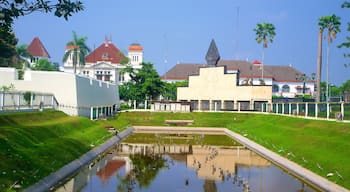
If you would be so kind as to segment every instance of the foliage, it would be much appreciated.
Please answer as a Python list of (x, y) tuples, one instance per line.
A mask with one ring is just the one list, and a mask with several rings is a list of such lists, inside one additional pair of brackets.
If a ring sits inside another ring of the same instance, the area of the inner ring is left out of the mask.
[(77, 65), (81, 66), (85, 65), (85, 58), (90, 51), (90, 49), (86, 44), (87, 37), (78, 37), (76, 33), (76, 32), (73, 31), (73, 40), (67, 43), (67, 46), (71, 46), (71, 48), (67, 50), (66, 51), (63, 58), (63, 62), (66, 62), (69, 58), (71, 56), (73, 61), (74, 73), (76, 73), (76, 71)]
[(35, 97), (35, 94), (29, 91), (28, 91), (24, 93), (23, 96), (23, 97), (29, 107), (30, 103), (31, 105), (31, 98), (32, 96), (34, 101)]
[(6, 67), (13, 66), (13, 58), (16, 54), (16, 45), (18, 41), (13, 32), (11, 28), (6, 27), (2, 25), (1, 24), (1, 19), (0, 21), (0, 67)]
[(145, 63), (141, 63), (142, 69), (136, 70), (131, 67), (130, 66), (126, 67), (124, 71), (128, 73), (131, 79), (130, 81), (125, 83), (119, 87), (120, 98), (125, 101), (130, 100), (135, 100), (138, 102), (155, 99), (161, 94), (164, 86), (164, 84), (161, 80), (157, 72), (154, 68), (152, 63), (149, 62)]
[(78, 117), (71, 117), (66, 115), (62, 112), (54, 111), (45, 111), (43, 112), (32, 112), (20, 113), (0, 114), (0, 167), (1, 171), (0, 180), (0, 191), (7, 191), (16, 182), (23, 187), (27, 187), (33, 184), (42, 178), (57, 170), (78, 157), (91, 150), (91, 144), (97, 145), (100, 144), (110, 137), (110, 133), (104, 128), (103, 122), (98, 122), (92, 121), (86, 118)]
[(33, 56), (27, 51), (28, 45), (24, 44), (23, 44), (16, 47), (16, 54), (18, 61), (18, 62), (22, 64), (22, 68), (29, 67), (29, 64), (27, 60), (26, 59), (26, 58), (30, 58)]
[(335, 39), (338, 32), (339, 34), (340, 30), (340, 17), (337, 16), (333, 14), (332, 15), (320, 17), (319, 20), (318, 24), (320, 28), (321, 31), (327, 30), (328, 34), (327, 38), (328, 42), (328, 43), (332, 43), (334, 37)]
[(0, 91), (11, 91), (15, 89), (14, 85), (12, 83), (8, 86), (6, 86), (4, 85), (0, 87)]
[(52, 63), (45, 59), (40, 59), (33, 65), (32, 70), (41, 71), (57, 71), (57, 67), (52, 64)]
[(256, 34), (256, 42), (257, 40), (258, 44), (263, 43), (263, 47), (266, 48), (268, 47), (268, 44), (269, 42), (272, 43), (274, 38), (276, 34), (275, 31), (275, 27), (273, 24), (269, 23), (258, 23), (256, 28), (254, 30)]
[[(342, 43), (343, 44), (338, 45), (338, 48), (343, 48), (341, 47), (350, 48), (350, 36), (348, 36), (346, 37), (347, 41)], [(344, 2), (341, 7), (344, 8), (350, 8), (350, 2)], [(346, 58), (350, 58), (350, 53), (344, 53), (344, 57)], [(347, 31), (350, 32), (350, 24), (349, 22), (347, 23), (348, 25)], [(350, 67), (350, 63), (346, 64), (343, 65), (346, 67)]]
[(171, 100), (176, 101), (177, 99), (177, 88), (180, 87), (184, 87), (188, 86), (188, 81), (186, 80), (187, 81), (171, 82), (164, 82), (164, 88), (162, 94), (165, 100)]
[(83, 10), (84, 9), (83, 5), (81, 1), (77, 1), (73, 2), (72, 0), (58, 0), (58, 2), (53, 1), (33, 0), (35, 1), (21, 0), (17, 0), (13, 1), (9, 0), (2, 0), (0, 8), (0, 25), (10, 29), (13, 23), (14, 19), (18, 18), (18, 17), (30, 14), (37, 11), (48, 13), (54, 11), (54, 15), (58, 17), (63, 17), (67, 20), (72, 14)]

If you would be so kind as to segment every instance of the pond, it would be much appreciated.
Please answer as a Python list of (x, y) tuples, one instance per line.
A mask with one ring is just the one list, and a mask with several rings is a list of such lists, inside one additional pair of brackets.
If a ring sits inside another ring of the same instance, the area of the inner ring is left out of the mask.
[(224, 135), (182, 134), (144, 134), (134, 133), (120, 143), (116, 145), (102, 157), (91, 164), (85, 167), (73, 178), (55, 191), (116, 191), (120, 192), (125, 191), (168, 191), (166, 192), (197, 191), (213, 192), (220, 191), (241, 191), (246, 192), (251, 191), (268, 192), (279, 191), (292, 192), (301, 191), (310, 192), (315, 190), (298, 179), (290, 175), (272, 163), (228, 137)]

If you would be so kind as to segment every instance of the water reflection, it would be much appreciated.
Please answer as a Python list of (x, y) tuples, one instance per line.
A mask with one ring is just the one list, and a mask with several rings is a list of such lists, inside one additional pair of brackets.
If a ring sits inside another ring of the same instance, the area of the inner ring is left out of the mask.
[(129, 191), (203, 191), (207, 192), (226, 191), (242, 191), (246, 192), (251, 191), (269, 192), (278, 191), (314, 191), (314, 190), (286, 173), (255, 153), (242, 146), (216, 146), (200, 145), (178, 144), (153, 144), (121, 143), (105, 156), (83, 170), (76, 176), (56, 191), (116, 191), (120, 192)]

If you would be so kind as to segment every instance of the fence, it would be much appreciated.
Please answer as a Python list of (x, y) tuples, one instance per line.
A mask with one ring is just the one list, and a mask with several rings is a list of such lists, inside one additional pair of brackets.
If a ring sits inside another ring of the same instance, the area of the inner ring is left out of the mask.
[(339, 120), (350, 120), (350, 103), (340, 102), (314, 103), (316, 102), (289, 103), (285, 103), (279, 102), (277, 103), (266, 103), (262, 104), (262, 112), (266, 112), (280, 114), (293, 115), (298, 116), (302, 116), (312, 118), (332, 119)]
[(6, 91), (0, 91), (0, 112), (21, 111), (41, 110), (50, 109), (57, 109), (58, 103), (53, 94), (40, 93), (32, 92), (24, 92), (10, 91), (12, 92)]

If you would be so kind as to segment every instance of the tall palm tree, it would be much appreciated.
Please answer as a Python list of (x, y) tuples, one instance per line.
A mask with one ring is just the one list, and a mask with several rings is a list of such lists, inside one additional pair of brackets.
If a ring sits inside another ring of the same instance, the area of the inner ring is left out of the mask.
[(67, 43), (67, 47), (68, 46), (72, 47), (66, 51), (63, 58), (63, 62), (66, 62), (71, 55), (72, 57), (73, 64), (74, 70), (74, 74), (76, 74), (76, 70), (77, 66), (81, 66), (85, 65), (85, 58), (90, 51), (89, 47), (85, 44), (85, 42), (87, 39), (87, 37), (78, 37), (76, 33), (76, 32), (73, 31), (73, 40)]
[(262, 43), (263, 44), (262, 57), (262, 63), (261, 61), (262, 69), (262, 80), (263, 78), (264, 74), (263, 70), (264, 72), (263, 64), (264, 66), (264, 49), (268, 47), (268, 43), (272, 43), (274, 38), (276, 34), (275, 31), (275, 27), (273, 24), (269, 23), (258, 23), (256, 28), (254, 30), (256, 34), (256, 40), (258, 44)]
[[(324, 16), (319, 18), (319, 20), (318, 24), (320, 28), (321, 38), (322, 38), (323, 31), (326, 30), (328, 31), (327, 40), (328, 41), (327, 48), (327, 52), (326, 73), (326, 100), (328, 103), (329, 99), (329, 47), (333, 40), (333, 38), (336, 38), (337, 33), (340, 32), (340, 25), (341, 25), (340, 21), (340, 17), (337, 16), (333, 14), (334, 15)], [(320, 76), (321, 72), (321, 68), (322, 67), (318, 66), (318, 76)], [(320, 52), (318, 53), (320, 58), (321, 57), (322, 57), (322, 49), (320, 54)], [(318, 45), (322, 47), (322, 41), (321, 39), (321, 44)], [(321, 79), (318, 79), (318, 85), (319, 83)], [(320, 65), (321, 65), (322, 62), (321, 62), (317, 64)]]

